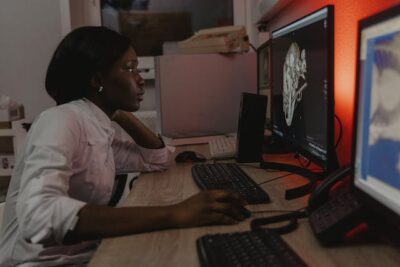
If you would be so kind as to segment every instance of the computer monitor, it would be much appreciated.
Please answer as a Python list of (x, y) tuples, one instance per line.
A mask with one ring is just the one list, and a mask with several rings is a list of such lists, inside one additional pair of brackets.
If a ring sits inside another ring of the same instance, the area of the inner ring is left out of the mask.
[(293, 150), (300, 154), (319, 166), (327, 173), (337, 168), (337, 162), (334, 143), (334, 58), (333, 6), (327, 6), (272, 32), (272, 55), (271, 59), (272, 73), (272, 130), (273, 136), (289, 143)]
[(393, 223), (400, 229), (400, 100), (399, 88), (400, 80), (400, 4), (380, 13), (359, 21), (356, 105), (353, 154), (354, 168), (354, 183), (356, 191), (363, 197), (367, 206), (377, 213), (380, 220)]

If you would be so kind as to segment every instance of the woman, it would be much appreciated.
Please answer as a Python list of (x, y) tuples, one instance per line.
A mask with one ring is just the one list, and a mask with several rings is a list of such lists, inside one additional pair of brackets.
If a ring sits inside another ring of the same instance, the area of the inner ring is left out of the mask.
[[(172, 151), (163, 144), (162, 140), (136, 119), (130, 112), (138, 110), (144, 94), (143, 88), (144, 82), (137, 69), (138, 60), (128, 38), (104, 27), (85, 27), (75, 30), (65, 37), (56, 50), (49, 65), (46, 78), (46, 90), (58, 105), (45, 111), (35, 120), (28, 134), (23, 150), (19, 154), (7, 196), (0, 242), (0, 266), (40, 266), (81, 265), (87, 263), (100, 239), (109, 237), (177, 227), (189, 227), (214, 223), (231, 224), (244, 219), (240, 212), (243, 202), (237, 195), (221, 191), (203, 192), (175, 205), (160, 207), (135, 207), (115, 208), (107, 206), (112, 194), (115, 173), (130, 171), (155, 171), (164, 170), (170, 162)], [(123, 141), (116, 138), (111, 120), (118, 124), (133, 138), (134, 142)]]

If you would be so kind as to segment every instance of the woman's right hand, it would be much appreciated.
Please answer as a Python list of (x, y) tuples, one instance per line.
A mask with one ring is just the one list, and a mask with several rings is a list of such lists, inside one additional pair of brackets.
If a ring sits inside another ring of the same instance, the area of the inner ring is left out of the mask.
[(213, 190), (211, 191), (205, 191), (197, 194), (187, 199), (180, 203), (171, 206), (172, 210), (173, 221), (177, 224), (176, 227), (193, 227), (202, 225), (217, 224), (235, 224), (245, 219), (245, 217), (240, 210), (248, 203), (241, 199), (240, 194), (219, 190)]

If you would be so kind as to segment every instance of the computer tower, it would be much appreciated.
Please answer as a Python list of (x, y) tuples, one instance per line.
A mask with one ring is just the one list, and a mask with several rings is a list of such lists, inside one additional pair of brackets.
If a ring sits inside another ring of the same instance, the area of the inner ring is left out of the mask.
[(260, 161), (264, 136), (264, 127), (266, 116), (267, 103), (268, 97), (263, 95), (259, 95), (250, 93), (242, 93), (238, 125), (237, 138), (237, 162), (256, 162)]

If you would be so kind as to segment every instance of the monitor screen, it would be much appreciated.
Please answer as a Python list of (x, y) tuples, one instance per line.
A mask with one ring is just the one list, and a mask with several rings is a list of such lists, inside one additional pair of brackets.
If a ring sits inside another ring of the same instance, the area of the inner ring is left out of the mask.
[(273, 135), (281, 138), (291, 144), (296, 152), (301, 154), (327, 171), (335, 169), (336, 161), (334, 149), (334, 132), (333, 125), (334, 121), (333, 78), (333, 6), (326, 6), (282, 28), (272, 32), (272, 126)]
[(377, 202), (383, 205), (379, 208), (379, 213), (388, 209), (399, 217), (400, 213), (400, 98), (399, 90), (400, 78), (400, 5), (360, 21), (359, 26), (358, 58), (357, 73), (356, 124), (353, 155), (354, 159), (355, 175), (354, 182), (356, 187)]

